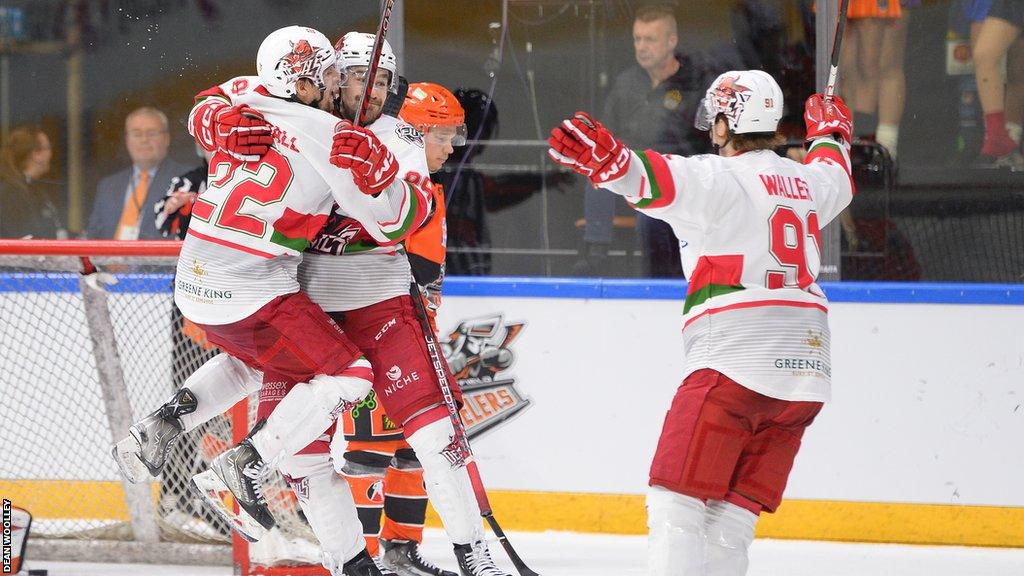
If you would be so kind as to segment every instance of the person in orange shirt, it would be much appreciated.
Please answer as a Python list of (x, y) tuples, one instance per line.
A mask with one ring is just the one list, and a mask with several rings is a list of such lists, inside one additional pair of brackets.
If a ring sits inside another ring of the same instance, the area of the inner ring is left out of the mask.
[[(419, 551), (428, 498), (423, 487), (423, 470), (413, 451), (404, 439), (401, 426), (388, 418), (372, 391), (370, 396), (341, 419), (347, 442), (343, 474), (351, 487), (370, 554), (379, 558), (381, 566), (400, 576), (457, 576), (453, 573), (438, 568), (422, 557)], [(416, 83), (409, 86), (398, 116), (418, 131), (417, 137), (422, 137), (429, 172), (438, 172), (455, 148), (466, 143), (465, 114), (456, 97), (444, 87), (429, 83)], [(437, 334), (435, 315), (440, 302), (446, 246), (445, 203), (443, 187), (435, 183), (432, 188), (434, 212), (422, 227), (405, 240), (405, 246), (415, 280), (421, 291), (432, 329)]]

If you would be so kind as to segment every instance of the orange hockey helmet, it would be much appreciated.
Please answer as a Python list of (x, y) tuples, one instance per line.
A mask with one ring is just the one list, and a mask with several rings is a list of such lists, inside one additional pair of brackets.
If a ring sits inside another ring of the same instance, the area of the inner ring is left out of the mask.
[(409, 85), (405, 100), (399, 114), (400, 118), (427, 136), (431, 128), (437, 126), (450, 126), (455, 127), (456, 131), (451, 143), (454, 147), (466, 144), (466, 136), (465, 113), (458, 100), (451, 92), (441, 85), (430, 83), (414, 83)]

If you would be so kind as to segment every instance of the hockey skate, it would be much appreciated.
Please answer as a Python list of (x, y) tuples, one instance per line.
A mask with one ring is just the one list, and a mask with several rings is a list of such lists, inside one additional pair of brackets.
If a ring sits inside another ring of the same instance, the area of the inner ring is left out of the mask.
[(388, 568), (384, 565), (382, 555), (377, 557), (373, 557), (373, 561), (376, 567), (382, 576), (400, 576), (400, 574)]
[(371, 558), (365, 549), (352, 559), (345, 563), (339, 573), (335, 567), (328, 565), (332, 576), (388, 576), (391, 572), (383, 572), (377, 565), (373, 558)]
[(511, 576), (497, 567), (490, 555), (489, 550), (485, 541), (481, 540), (471, 544), (459, 545), (454, 545), (454, 550), (462, 576)]
[[(250, 542), (258, 541), (266, 531), (274, 527), (275, 521), (269, 509), (263, 490), (262, 481), (267, 472), (267, 467), (247, 438), (242, 443), (218, 456), (211, 464), (211, 469), (193, 477), (191, 486), (222, 518)], [(225, 499), (229, 492), (239, 507), (237, 514), (229, 502)]]
[(137, 483), (146, 480), (146, 471), (153, 477), (159, 476), (166, 462), (168, 452), (173, 442), (180, 437), (184, 429), (179, 416), (194, 411), (196, 406), (195, 396), (186, 388), (181, 388), (170, 401), (129, 428), (130, 435), (115, 444), (112, 448), (111, 453), (123, 477), (130, 482)]
[(392, 571), (399, 576), (459, 576), (452, 572), (444, 570), (432, 564), (421, 556), (418, 543), (414, 541), (396, 540), (387, 540), (381, 539), (380, 543), (383, 550), (381, 561), (383, 567)]

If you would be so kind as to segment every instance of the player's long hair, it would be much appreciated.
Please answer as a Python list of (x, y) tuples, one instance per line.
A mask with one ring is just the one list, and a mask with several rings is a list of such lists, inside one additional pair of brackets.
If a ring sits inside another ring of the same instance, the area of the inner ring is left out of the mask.
[(756, 133), (734, 134), (731, 135), (729, 142), (737, 152), (744, 152), (760, 150), (774, 150), (785, 144), (786, 138), (782, 135), (776, 132), (769, 133)]

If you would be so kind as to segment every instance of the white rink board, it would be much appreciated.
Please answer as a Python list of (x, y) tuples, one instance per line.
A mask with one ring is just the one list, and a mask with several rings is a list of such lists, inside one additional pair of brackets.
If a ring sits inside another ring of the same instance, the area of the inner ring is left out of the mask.
[[(807, 433), (787, 491), (787, 498), (916, 503), (1024, 506), (1024, 451), (1019, 448), (1024, 429), (1024, 306), (832, 303), (831, 324), (833, 335), (833, 399)], [(642, 493), (662, 419), (682, 375), (681, 302), (664, 300), (568, 299), (489, 297), (447, 297), (442, 305), (438, 325), (443, 334), (466, 318), (503, 313), (506, 321), (525, 321), (527, 325), (513, 345), (517, 362), (507, 371), (535, 404), (524, 415), (476, 443), (482, 472), (490, 488), (577, 492)]]
[[(788, 498), (919, 503), (1024, 506), (1024, 452), (1018, 445), (1024, 434), (1024, 306), (849, 303), (832, 304), (834, 399), (807, 434), (786, 494)], [(438, 322), (443, 334), (465, 319), (503, 313), (505, 321), (526, 321), (526, 327), (512, 345), (516, 363), (498, 376), (515, 378), (520, 389), (533, 399), (533, 406), (515, 420), (477, 441), (477, 452), (487, 485), (496, 489), (640, 494), (645, 490), (648, 468), (662, 420), (682, 373), (679, 300), (643, 300), (446, 296)], [(0, 478), (24, 478), (30, 470), (42, 478), (117, 480), (117, 473), (109, 457), (110, 432), (98, 411), (102, 409), (94, 369), (68, 373), (59, 357), (44, 360), (67, 376), (53, 382), (23, 382), (9, 365), (6, 369), (0, 415), (5, 427), (16, 420), (13, 412), (32, 411), (36, 437), (51, 439)], [(170, 333), (158, 328), (146, 340), (134, 343), (145, 351), (126, 360), (126, 374), (137, 418), (170, 395)], [(170, 296), (128, 301), (112, 293), (120, 318), (138, 315), (165, 321)], [(45, 305), (65, 322), (82, 322), (80, 309), (49, 295), (7, 293), (2, 296)], [(44, 343), (55, 329), (45, 322), (30, 322), (3, 333), (5, 347), (13, 341)], [(17, 398), (63, 398), (66, 404), (29, 407)], [(53, 440), (58, 438), (76, 458), (53, 459)], [(52, 394), (26, 393), (30, 387), (58, 387)], [(31, 345), (23, 351), (34, 362), (40, 361)], [(84, 332), (76, 345), (89, 346)]]

